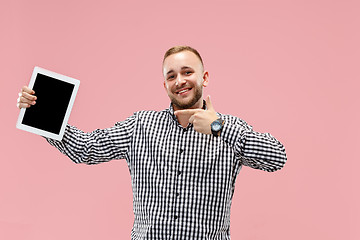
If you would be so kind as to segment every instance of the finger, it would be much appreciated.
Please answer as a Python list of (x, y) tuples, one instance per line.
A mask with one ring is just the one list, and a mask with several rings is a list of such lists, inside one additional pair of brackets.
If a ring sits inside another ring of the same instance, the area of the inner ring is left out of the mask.
[(17, 103), (17, 106), (19, 109), (24, 108), (28, 108), (32, 105), (30, 105), (26, 103)]
[(23, 92), (22, 95), (22, 97), (30, 101), (34, 101), (38, 98), (37, 97), (26, 92)]
[(23, 86), (21, 90), (23, 91), (21, 92), (25, 92), (31, 94), (35, 94), (35, 91), (26, 86)]
[(196, 113), (204, 111), (203, 109), (187, 109), (183, 110), (178, 110), (173, 113), (177, 116), (189, 115), (192, 115)]
[(36, 101), (33, 101), (23, 97), (20, 97), (19, 101), (17, 102), (20, 103), (26, 103), (31, 105), (35, 105), (36, 103)]
[(19, 109), (23, 108), (27, 108), (31, 106), (31, 105), (35, 105), (37, 103), (34, 101), (30, 101), (26, 99), (22, 98), (24, 97), (19, 97), (17, 100), (17, 106)]
[(212, 104), (210, 97), (210, 95), (208, 95), (205, 101), (206, 101), (206, 106), (208, 110), (212, 110), (215, 111), (215, 110)]

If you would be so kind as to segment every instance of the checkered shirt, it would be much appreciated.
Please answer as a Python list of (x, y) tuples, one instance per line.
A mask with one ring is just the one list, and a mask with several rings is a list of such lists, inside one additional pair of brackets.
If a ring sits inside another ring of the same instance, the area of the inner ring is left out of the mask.
[(133, 202), (134, 222), (131, 234), (131, 240), (157, 240), (164, 239), (185, 240), (200, 239), (223, 240), (230, 239), (230, 210), (236, 178), (243, 165), (253, 168), (271, 172), (281, 169), (287, 160), (284, 146), (270, 134), (256, 132), (244, 121), (231, 115), (217, 114), (225, 121), (220, 137), (196, 132), (191, 123), (185, 128), (178, 123), (170, 104), (170, 108), (160, 111), (138, 111), (124, 121), (118, 122), (111, 128), (96, 130), (90, 133), (85, 133), (73, 126), (67, 125), (65, 133), (62, 141), (47, 139), (50, 144), (54, 146), (76, 163), (96, 164), (116, 159), (125, 159), (130, 170), (133, 194)]

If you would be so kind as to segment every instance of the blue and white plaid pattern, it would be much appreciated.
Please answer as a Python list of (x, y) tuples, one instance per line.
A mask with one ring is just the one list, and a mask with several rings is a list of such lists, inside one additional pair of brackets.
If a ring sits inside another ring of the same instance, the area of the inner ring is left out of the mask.
[(286, 161), (286, 154), (283, 145), (268, 133), (257, 133), (244, 121), (236, 117), (229, 115), (218, 114), (225, 122), (220, 138), (196, 132), (190, 123), (185, 129), (178, 123), (171, 107), (160, 112), (154, 111), (138, 111), (132, 116), (110, 128), (86, 133), (68, 124), (62, 141), (47, 139), (50, 143), (76, 163), (95, 164), (116, 159), (126, 159), (131, 176), (133, 195), (133, 209), (135, 218), (131, 236), (131, 240), (160, 239), (202, 239), (221, 240), (230, 239), (230, 210), (236, 177), (243, 165), (270, 172), (281, 169)]

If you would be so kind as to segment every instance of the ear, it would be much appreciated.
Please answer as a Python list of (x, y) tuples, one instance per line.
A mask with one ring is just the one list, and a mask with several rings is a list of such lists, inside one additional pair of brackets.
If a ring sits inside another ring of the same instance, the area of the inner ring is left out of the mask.
[(208, 85), (209, 81), (209, 73), (206, 71), (204, 71), (203, 76), (203, 85), (202, 83), (203, 87), (206, 87)]
[(163, 85), (165, 90), (167, 91), (167, 89), (166, 82), (164, 80)]

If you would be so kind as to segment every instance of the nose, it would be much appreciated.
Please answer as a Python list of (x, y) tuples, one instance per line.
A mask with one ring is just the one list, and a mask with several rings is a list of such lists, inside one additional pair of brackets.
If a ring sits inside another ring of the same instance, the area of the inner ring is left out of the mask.
[(183, 78), (182, 78), (181, 74), (177, 74), (179, 75), (177, 76), (175, 84), (178, 85), (183, 85), (181, 84), (185, 83), (185, 79)]

